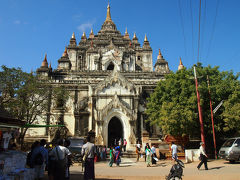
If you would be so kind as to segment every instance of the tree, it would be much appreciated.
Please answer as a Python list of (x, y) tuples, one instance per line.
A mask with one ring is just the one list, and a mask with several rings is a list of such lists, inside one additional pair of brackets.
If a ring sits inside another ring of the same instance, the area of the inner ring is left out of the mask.
[[(148, 120), (153, 124), (157, 124), (162, 130), (164, 134), (170, 134), (176, 136), (190, 135), (192, 137), (200, 137), (200, 128), (198, 115), (196, 91), (193, 76), (193, 67), (191, 68), (178, 71), (176, 73), (172, 72), (166, 76), (166, 80), (159, 82), (154, 92), (148, 100), (146, 112), (148, 116)], [(213, 104), (213, 108), (217, 106), (223, 99), (226, 102), (223, 107), (219, 108), (218, 115), (214, 116), (216, 133), (217, 137), (236, 132), (239, 128), (235, 126), (240, 123), (239, 116), (237, 117), (237, 108), (239, 110), (239, 99), (239, 79), (238, 81), (239, 74), (235, 75), (231, 72), (226, 71), (220, 72), (218, 67), (210, 67), (212, 66), (203, 67), (200, 63), (196, 66), (199, 85), (199, 91), (201, 99), (200, 103), (202, 108), (202, 112), (205, 134), (207, 136), (212, 134), (211, 115), (209, 105), (209, 96), (207, 82), (207, 74), (210, 79), (210, 85), (211, 97)], [(234, 125), (233, 124), (232, 119), (229, 118), (234, 114)], [(206, 138), (210, 141), (211, 141), (211, 138)]]
[[(0, 91), (0, 100), (2, 107), (18, 119), (22, 120), (26, 122), (26, 124), (33, 124), (38, 123), (38, 119), (44, 118), (46, 113), (48, 109), (49, 87), (39, 81), (37, 77), (32, 73), (28, 73), (24, 72), (19, 68), (7, 68), (6, 66), (2, 66), (2, 71), (0, 71), (0, 82), (1, 86)], [(20, 143), (23, 144), (24, 137), (28, 128), (22, 128), (20, 135)]]

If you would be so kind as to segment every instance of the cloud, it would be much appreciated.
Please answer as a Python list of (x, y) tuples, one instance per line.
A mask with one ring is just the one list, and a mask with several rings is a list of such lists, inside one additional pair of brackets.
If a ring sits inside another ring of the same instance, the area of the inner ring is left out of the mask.
[(78, 26), (77, 29), (80, 31), (85, 32), (87, 28), (88, 29), (91, 29), (92, 28), (94, 23), (90, 22), (86, 22), (88, 23), (84, 23)]
[(19, 20), (15, 20), (13, 23), (17, 25), (21, 24), (21, 21)]

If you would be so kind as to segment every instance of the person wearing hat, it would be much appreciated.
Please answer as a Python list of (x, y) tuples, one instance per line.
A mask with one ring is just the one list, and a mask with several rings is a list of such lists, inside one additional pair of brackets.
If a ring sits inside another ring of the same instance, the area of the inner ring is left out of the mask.
[(200, 152), (200, 158), (201, 162), (198, 164), (197, 169), (198, 169), (198, 171), (204, 162), (205, 170), (208, 170), (207, 161), (208, 156), (207, 155), (204, 147), (204, 143), (202, 142), (201, 141), (199, 150)]

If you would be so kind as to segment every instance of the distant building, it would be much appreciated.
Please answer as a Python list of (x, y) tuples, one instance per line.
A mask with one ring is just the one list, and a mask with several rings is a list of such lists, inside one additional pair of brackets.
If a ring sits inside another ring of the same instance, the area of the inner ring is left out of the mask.
[[(63, 110), (59, 110), (54, 102), (51, 102), (47, 116), (47, 123), (56, 123), (60, 121), (64, 122), (72, 136), (86, 136), (89, 130), (94, 130), (96, 133), (96, 140), (98, 144), (111, 145), (115, 139), (125, 138), (128, 142), (128, 146), (135, 144), (137, 140), (142, 140), (143, 131), (148, 133), (150, 137), (157, 136), (161, 133), (158, 127), (152, 126), (145, 122), (146, 116), (144, 112), (146, 105), (146, 99), (154, 90), (159, 80), (163, 80), (165, 75), (170, 72), (167, 61), (163, 57), (160, 51), (153, 72), (152, 49), (146, 35), (141, 46), (135, 33), (131, 40), (126, 28), (124, 36), (120, 33), (111, 18), (110, 7), (108, 4), (106, 19), (98, 33), (94, 34), (92, 29), (88, 38), (84, 32), (79, 43), (77, 41), (74, 33), (73, 33), (69, 44), (66, 48), (62, 56), (58, 61), (58, 67), (54, 71), (48, 64), (46, 55), (41, 67), (37, 69), (37, 73), (43, 78), (49, 78), (52, 86), (65, 86), (70, 93), (70, 98), (67, 103), (67, 108)], [(48, 131), (42, 132), (38, 132), (44, 134)]]

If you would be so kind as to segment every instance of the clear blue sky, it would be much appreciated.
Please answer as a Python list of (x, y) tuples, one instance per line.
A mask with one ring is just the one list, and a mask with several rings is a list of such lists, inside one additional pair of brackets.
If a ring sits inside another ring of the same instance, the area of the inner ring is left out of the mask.
[[(73, 32), (75, 32), (78, 43), (84, 30), (88, 36), (92, 27), (95, 35), (99, 31), (106, 17), (107, 4), (108, 0), (5, 0), (1, 0), (0, 5), (0, 65), (6, 65), (9, 67), (20, 67), (26, 72), (34, 71), (41, 65), (45, 52), (54, 69), (57, 67), (57, 61), (61, 56), (70, 39)], [(117, 28), (123, 35), (127, 26), (131, 39), (135, 31), (141, 45), (142, 44), (146, 33), (151, 46), (153, 50), (153, 59), (154, 65), (156, 60), (158, 52), (158, 48), (160, 48), (164, 57), (168, 62), (171, 70), (176, 71), (179, 63), (179, 58), (181, 55), (183, 63), (186, 67), (190, 67), (197, 62), (198, 46), (198, 26), (199, 0), (110, 0), (111, 14), (113, 20), (117, 26)], [(240, 9), (240, 0), (202, 0), (202, 9), (199, 60), (203, 65), (220, 66), (220, 70), (231, 70), (235, 73), (240, 71), (239, 58), (240, 60)]]

